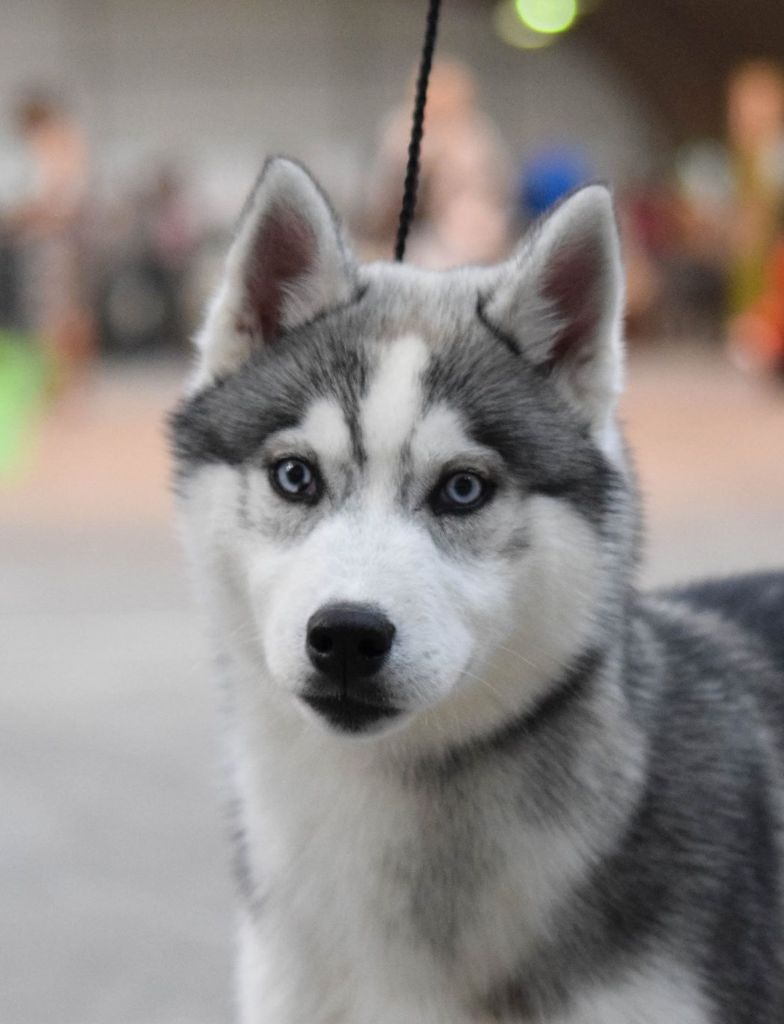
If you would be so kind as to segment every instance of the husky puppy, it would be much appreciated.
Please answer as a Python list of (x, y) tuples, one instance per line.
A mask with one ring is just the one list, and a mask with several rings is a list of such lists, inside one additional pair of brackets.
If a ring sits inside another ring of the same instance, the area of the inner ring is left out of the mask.
[(634, 586), (639, 532), (634, 476), (614, 415), (622, 377), (622, 272), (611, 198), (600, 185), (578, 190), (530, 233), (512, 259), (500, 266), (433, 273), (393, 263), (356, 264), (326, 199), (302, 166), (281, 158), (268, 162), (245, 210), (198, 342), (199, 368), (172, 421), (178, 495), (186, 538), (210, 621), (228, 707), (241, 895), (239, 999), (242, 1024), (778, 1024), (784, 1021), (784, 575), (749, 578), (645, 597)]

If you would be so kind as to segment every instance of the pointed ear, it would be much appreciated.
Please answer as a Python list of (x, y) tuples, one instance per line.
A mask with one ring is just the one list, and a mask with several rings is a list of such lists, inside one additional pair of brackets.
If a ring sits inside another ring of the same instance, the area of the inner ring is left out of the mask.
[(501, 272), (501, 280), (482, 307), (489, 322), (517, 342), (522, 351), (537, 366), (549, 373), (563, 394), (602, 441), (622, 385), (622, 345), (623, 279), (618, 232), (609, 191), (601, 185), (587, 186), (563, 201), (523, 242), (519, 251)]
[(268, 160), (246, 206), (225, 263), (223, 277), (197, 341), (201, 356), (195, 384), (196, 388), (238, 367), (257, 345), (273, 344), (280, 334), (311, 319), (319, 313), (349, 300), (354, 289), (354, 261), (344, 240), (342, 230), (324, 194), (308, 172), (296, 162), (280, 157)]

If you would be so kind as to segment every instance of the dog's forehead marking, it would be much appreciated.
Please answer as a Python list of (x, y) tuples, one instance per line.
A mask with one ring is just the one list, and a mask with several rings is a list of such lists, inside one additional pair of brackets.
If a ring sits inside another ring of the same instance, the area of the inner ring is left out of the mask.
[(406, 335), (385, 343), (366, 396), (360, 408), (360, 422), (364, 445), (369, 461), (388, 461), (390, 457), (401, 451), (410, 437), (419, 417), (422, 403), (422, 376), (429, 359), (429, 349), (424, 340), (414, 335)]
[(350, 431), (343, 408), (336, 399), (318, 397), (308, 408), (300, 428), (300, 432), (307, 443), (321, 455), (329, 459), (342, 460), (348, 457), (351, 447)]
[(458, 411), (443, 403), (439, 403), (424, 414), (420, 422), (415, 425), (411, 442), (414, 458), (426, 461), (435, 460), (476, 447), (467, 434)]

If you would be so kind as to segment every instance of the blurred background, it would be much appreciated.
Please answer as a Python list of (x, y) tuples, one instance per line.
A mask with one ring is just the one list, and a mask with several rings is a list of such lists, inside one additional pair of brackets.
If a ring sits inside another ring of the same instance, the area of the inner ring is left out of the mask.
[[(5, 1024), (216, 1024), (230, 1019), (232, 895), (220, 803), (221, 776), (216, 707), (202, 632), (190, 605), (171, 510), (163, 424), (189, 364), (188, 345), (242, 203), (267, 153), (284, 152), (307, 162), (333, 197), (366, 257), (390, 255), (401, 193), (413, 73), (421, 43), (425, 3), (408, 0), (4, 0), (0, 100), (0, 772), (3, 915), (0, 925), (0, 1020)], [(779, 0), (445, 0), (424, 145), (420, 207), (407, 258), (434, 267), (502, 258), (531, 221), (578, 184), (599, 178), (613, 183), (621, 221), (628, 277), (629, 387), (623, 410), (648, 505), (647, 584), (784, 564), (784, 27)]]

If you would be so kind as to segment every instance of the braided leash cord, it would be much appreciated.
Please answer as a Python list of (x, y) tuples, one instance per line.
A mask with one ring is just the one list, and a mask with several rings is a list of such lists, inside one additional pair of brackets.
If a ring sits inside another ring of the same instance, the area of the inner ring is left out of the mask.
[(395, 247), (395, 261), (402, 261), (405, 253), (406, 242), (416, 205), (421, 143), (428, 85), (435, 47), (441, 0), (430, 0), (423, 46), (417, 82), (407, 163), (404, 185), (404, 189)]

